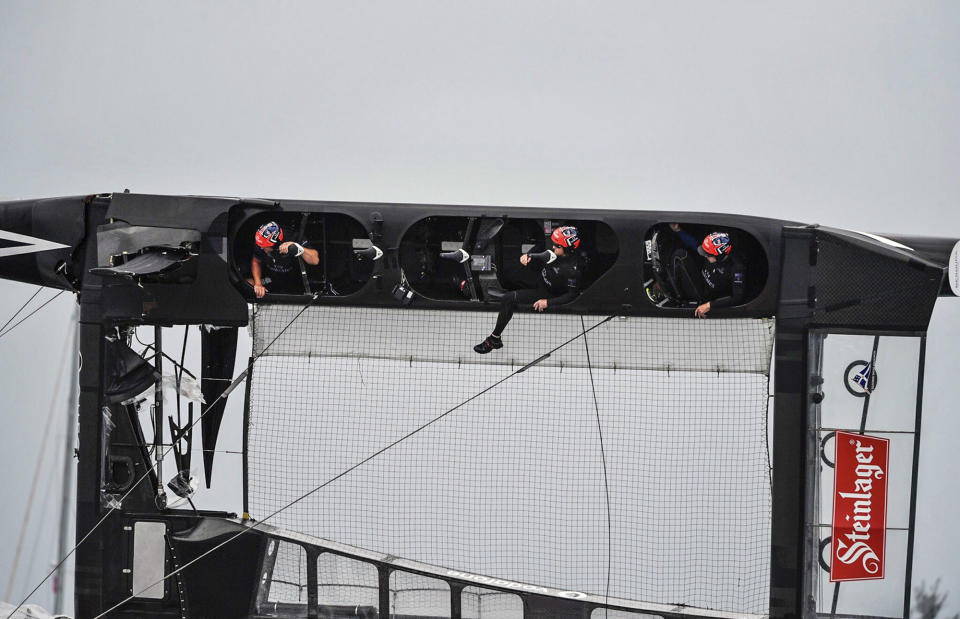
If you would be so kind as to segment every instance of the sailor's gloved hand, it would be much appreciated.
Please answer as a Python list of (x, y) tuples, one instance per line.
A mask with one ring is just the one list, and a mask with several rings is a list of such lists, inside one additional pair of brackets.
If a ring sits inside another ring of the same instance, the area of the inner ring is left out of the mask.
[(299, 244), (295, 242), (290, 241), (282, 243), (279, 247), (279, 253), (284, 254), (290, 253), (292, 252), (294, 256), (301, 256), (304, 252), (304, 248)]

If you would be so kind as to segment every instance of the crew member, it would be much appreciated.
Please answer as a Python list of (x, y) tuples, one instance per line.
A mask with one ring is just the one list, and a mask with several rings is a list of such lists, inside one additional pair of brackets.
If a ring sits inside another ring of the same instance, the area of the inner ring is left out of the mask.
[(502, 299), (496, 325), (492, 333), (482, 342), (473, 347), (477, 353), (484, 354), (503, 347), (501, 335), (519, 305), (531, 303), (535, 311), (542, 312), (550, 307), (555, 307), (572, 302), (581, 292), (585, 255), (577, 250), (581, 243), (578, 230), (572, 226), (562, 226), (555, 229), (551, 235), (552, 252), (544, 252), (537, 254), (526, 253), (520, 256), (520, 263), (525, 267), (542, 265), (541, 280), (535, 288), (520, 289), (507, 292)]
[[(266, 284), (269, 284), (273, 292), (291, 292), (298, 289), (303, 292), (298, 258), (311, 265), (319, 265), (319, 255), (317, 250), (309, 247), (309, 241), (295, 242), (283, 238), (292, 238), (293, 234), (282, 228), (273, 220), (259, 227), (255, 235), (255, 245), (251, 262), (251, 277), (247, 281), (253, 286), (256, 298), (262, 298), (268, 291)], [(269, 273), (269, 277), (264, 277), (264, 269)]]
[[(728, 232), (716, 231), (706, 235), (701, 242), (684, 230), (676, 223), (671, 223), (670, 228), (680, 239), (687, 249), (678, 249), (674, 251), (669, 268), (671, 276), (677, 286), (678, 292), (685, 297), (698, 303), (694, 314), (699, 318), (705, 318), (711, 309), (743, 304), (745, 287), (745, 265), (742, 259), (733, 252), (733, 246)], [(690, 254), (687, 250), (691, 252), (695, 250), (700, 259)]]

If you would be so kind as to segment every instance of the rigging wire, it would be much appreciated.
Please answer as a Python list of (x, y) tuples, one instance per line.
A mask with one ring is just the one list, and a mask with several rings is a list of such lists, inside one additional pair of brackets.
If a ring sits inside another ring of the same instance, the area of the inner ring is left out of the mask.
[[(50, 572), (31, 590), (8, 616), (8, 619), (12, 619), (14, 615), (26, 602), (89, 537), (97, 530), (122, 503), (156, 468), (157, 463), (153, 462), (147, 469), (141, 477), (131, 485), (129, 489), (73, 547), (65, 556), (60, 559)], [(251, 358), (246, 368), (232, 381), (230, 386), (213, 402), (209, 404), (206, 408), (189, 427), (193, 428), (212, 408), (218, 401), (231, 393), (233, 389), (239, 382), (247, 377), (253, 365), (321, 295), (316, 292), (311, 298), (287, 324), (264, 348), (257, 356)], [(172, 443), (163, 453), (159, 459), (165, 458), (173, 448)], [(169, 575), (177, 574), (176, 570)]]
[(605, 604), (609, 603), (609, 596), (612, 567), (612, 522), (610, 502), (610, 495), (608, 479), (607, 464), (598, 400), (592, 370), (592, 365), (583, 315), (579, 316), (583, 333), (583, 340), (586, 353), (588, 369), (595, 408), (603, 473), (607, 519), (607, 536), (608, 540), (607, 557), (607, 569), (605, 589)]
[(42, 309), (47, 305), (58, 297), (66, 291), (62, 290), (56, 294), (41, 305), (12, 326), (8, 329), (0, 333), (0, 338), (5, 336), (12, 331), (18, 326)]
[(58, 410), (57, 399), (69, 354), (64, 354), (62, 358), (52, 395), (45, 428), (40, 447), (37, 453), (37, 462), (35, 468), (22, 524), (5, 593), (4, 599), (10, 599), (15, 574), (16, 574), (24, 540), (34, 501), (39, 476), (46, 454), (46, 446), (52, 430), (54, 414)]
[(19, 314), (40, 292), (43, 288), (42, 286), (38, 286), (37, 290), (33, 294), (0, 328), (1, 333)]
[[(197, 377), (182, 365), (183, 358), (179, 364), (175, 358), (160, 350), (161, 355), (175, 365), (175, 375), (178, 368), (181, 374), (177, 378), (178, 386), (184, 372), (196, 381)], [(133, 335), (138, 343), (146, 348), (138, 354), (145, 359), (144, 354), (147, 350), (156, 350), (154, 343), (144, 343), (139, 337), (137, 333), (137, 329), (133, 329)]]
[[(179, 365), (175, 367), (174, 371), (176, 379), (176, 393), (179, 394), (181, 385), (182, 377), (185, 368), (184, 364), (189, 332), (189, 325), (184, 325), (184, 331), (181, 356)], [(182, 425), (181, 414), (181, 398), (177, 397), (176, 401), (177, 411), (177, 424), (178, 428)]]
[[(28, 579), (33, 570), (36, 557), (44, 552), (39, 549), (43, 542), (50, 542), (45, 532), (47, 524), (42, 516), (38, 521), (39, 528), (36, 534), (37, 538), (33, 544), (33, 552), (30, 553), (30, 558), (25, 570), (23, 573)], [(43, 501), (40, 506), (39, 514), (48, 515), (47, 507), (54, 492), (57, 486), (57, 482), (61, 481), (61, 476), (57, 474), (57, 464), (55, 461), (48, 474), (46, 486), (47, 490), (44, 494)]]
[(146, 586), (92, 619), (100, 619), (146, 591), (175, 575), (242, 535), (256, 528), (282, 512), (327, 486), (340, 479), (391, 449), (402, 442), (417, 434), (505, 382), (551, 356), (553, 353), (613, 319), (616, 315), (611, 315), (566, 341), (521, 367), (470, 397), (401, 437), (297, 498), (278, 509), (261, 520), (257, 521), (174, 570), (157, 581)]

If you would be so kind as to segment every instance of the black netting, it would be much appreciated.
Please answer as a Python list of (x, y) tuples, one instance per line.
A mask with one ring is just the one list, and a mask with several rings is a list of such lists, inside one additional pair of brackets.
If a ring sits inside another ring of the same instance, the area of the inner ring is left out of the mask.
[[(261, 519), (419, 428), (429, 425), (272, 518), (271, 524), (328, 539), (449, 568), (557, 588), (630, 599), (754, 613), (768, 611), (770, 495), (766, 434), (769, 366), (774, 324), (767, 320), (680, 320), (517, 314), (504, 335), (505, 348), (480, 357), (470, 349), (492, 328), (493, 313), (321, 307), (308, 309), (271, 345), (276, 335), (294, 319), (300, 307), (259, 306), (253, 324), (255, 365), (251, 379), (249, 443), (250, 515)], [(519, 368), (558, 347), (549, 357), (520, 373)]]
[(843, 238), (823, 233), (819, 236), (819, 257), (815, 277), (817, 305), (813, 320), (819, 324), (874, 327), (885, 325), (923, 329), (928, 323), (941, 284), (942, 272), (892, 257), (875, 251), (870, 252)]
[(267, 594), (266, 601), (276, 603), (283, 602), (299, 604), (306, 604), (308, 595), (307, 586), (306, 561), (306, 554), (303, 548), (294, 544), (282, 542), (276, 548), (276, 557), (271, 559), (273, 561), (269, 588)]

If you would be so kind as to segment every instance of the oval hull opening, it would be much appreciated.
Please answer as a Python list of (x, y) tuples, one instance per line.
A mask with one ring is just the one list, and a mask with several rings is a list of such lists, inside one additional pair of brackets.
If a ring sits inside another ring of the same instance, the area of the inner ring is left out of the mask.
[(585, 290), (598, 279), (616, 262), (619, 252), (618, 240), (610, 225), (594, 220), (549, 220), (528, 218), (464, 217), (437, 216), (420, 219), (408, 229), (400, 243), (400, 264), (407, 282), (418, 295), (434, 300), (464, 302), (498, 302), (505, 291), (538, 287), (543, 277), (539, 265), (522, 265), (520, 258), (525, 254), (536, 254), (551, 249), (550, 234), (558, 226), (574, 226), (579, 230), (581, 242), (577, 252), (582, 258), (585, 281), (580, 290)]
[[(649, 229), (644, 240), (645, 248), (643, 271), (645, 291), (650, 302), (661, 308), (694, 308), (706, 302), (727, 307), (742, 306), (757, 298), (765, 287), (769, 273), (766, 254), (760, 242), (752, 235), (738, 228), (699, 223), (693, 224), (679, 222), (679, 227), (674, 223), (658, 223)], [(713, 233), (725, 234), (731, 248), (725, 256), (721, 248), (718, 257), (704, 255), (699, 249)]]
[[(240, 286), (247, 297), (253, 294), (252, 268), (254, 259), (259, 263), (261, 278), (267, 291), (263, 299), (280, 296), (304, 296), (319, 293), (323, 296), (345, 296), (358, 292), (372, 276), (374, 263), (362, 250), (370, 247), (368, 232), (360, 222), (351, 216), (339, 213), (309, 213), (272, 211), (253, 215), (240, 226), (234, 239), (232, 262), (240, 276)], [(258, 251), (254, 239), (259, 227), (271, 221), (277, 223), (283, 232), (277, 247), (288, 241), (293, 241), (305, 247), (305, 254), (299, 258), (278, 258), (275, 248)]]

